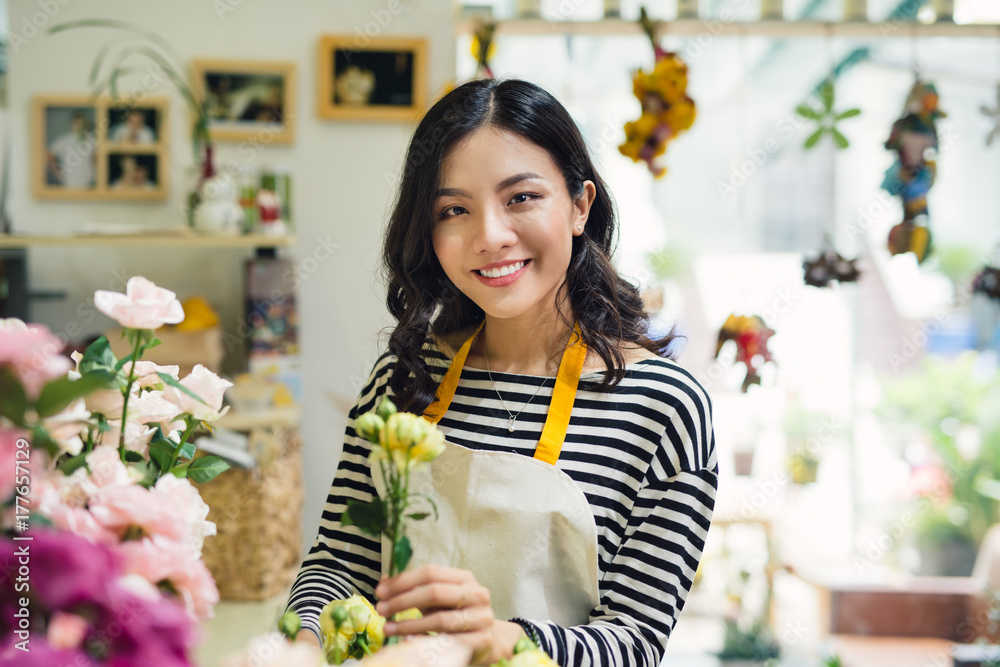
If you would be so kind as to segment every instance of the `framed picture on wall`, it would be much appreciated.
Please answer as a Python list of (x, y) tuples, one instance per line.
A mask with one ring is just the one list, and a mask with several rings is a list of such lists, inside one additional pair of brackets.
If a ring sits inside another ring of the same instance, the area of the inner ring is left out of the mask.
[(191, 62), (195, 85), (206, 102), (209, 132), (213, 141), (251, 141), (286, 144), (293, 143), (296, 94), (296, 65), (291, 62), (264, 62), (197, 59)]
[(87, 96), (42, 95), (34, 97), (32, 116), (33, 145), (31, 170), (33, 193), (37, 199), (162, 201), (167, 197), (169, 180), (168, 119), (166, 98), (144, 98), (135, 106), (124, 106), (108, 98), (95, 98)]
[(318, 68), (318, 115), (323, 118), (351, 120), (379, 120), (400, 121), (415, 120), (422, 113), (426, 100), (427, 41), (419, 38), (370, 38), (362, 48), (356, 36), (340, 35), (326, 35), (320, 39)]

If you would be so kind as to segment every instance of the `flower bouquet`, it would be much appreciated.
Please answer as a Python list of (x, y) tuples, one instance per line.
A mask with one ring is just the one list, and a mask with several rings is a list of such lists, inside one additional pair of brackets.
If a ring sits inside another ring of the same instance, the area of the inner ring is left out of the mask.
[(0, 655), (22, 664), (136, 664), (187, 665), (196, 622), (211, 616), (219, 592), (200, 555), (204, 538), (215, 533), (215, 524), (206, 521), (209, 509), (191, 482), (207, 482), (229, 466), (216, 456), (195, 457), (195, 446), (188, 441), (194, 431), (224, 414), (222, 395), (229, 383), (199, 365), (181, 380), (177, 368), (141, 361), (143, 352), (156, 345), (155, 328), (183, 320), (184, 313), (174, 294), (140, 277), (129, 279), (125, 294), (97, 291), (94, 305), (121, 324), (133, 351), (125, 359), (117, 360), (103, 336), (71, 360), (59, 354), (64, 343), (42, 326), (24, 324), (18, 320), (0, 320), (0, 501), (3, 505), (4, 572), (21, 572), (20, 578), (5, 577), (0, 589), (2, 624), (11, 626), (0, 646)]

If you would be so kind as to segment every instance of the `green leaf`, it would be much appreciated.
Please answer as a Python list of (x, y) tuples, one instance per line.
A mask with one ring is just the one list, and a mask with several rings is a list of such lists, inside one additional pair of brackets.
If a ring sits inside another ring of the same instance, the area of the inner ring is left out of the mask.
[(341, 523), (346, 526), (354, 525), (367, 534), (377, 536), (381, 534), (387, 525), (387, 508), (381, 499), (377, 498), (369, 502), (361, 502), (354, 500), (349, 500), (342, 516)]
[(95, 370), (81, 376), (78, 380), (71, 380), (67, 377), (60, 378), (47, 383), (43, 388), (36, 403), (36, 410), (40, 417), (46, 417), (54, 415), (66, 408), (71, 402), (88, 394), (98, 389), (112, 388), (118, 389), (117, 376), (109, 371), (101, 370)]
[(796, 109), (796, 113), (803, 117), (808, 119), (817, 120), (821, 117), (819, 113), (807, 105), (805, 104), (800, 104)]
[(403, 535), (400, 540), (393, 547), (394, 560), (397, 573), (405, 570), (412, 556), (412, 548), (409, 540), (407, 536)]
[(150, 443), (149, 448), (150, 459), (156, 463), (161, 471), (166, 471), (168, 468), (172, 459), (175, 448), (172, 442), (164, 438), (162, 439), (155, 439)]
[(208, 405), (206, 402), (178, 381), (168, 374), (161, 372), (157, 372), (157, 375), (162, 379), (164, 383), (173, 387), (206, 405)]
[(411, 520), (418, 521), (423, 520), (432, 515), (428, 512), (422, 512), (420, 513), (413, 513), (408, 515), (408, 518), (413, 519)]
[(24, 416), (27, 405), (27, 399), (25, 391), (14, 372), (8, 365), (0, 366), (0, 415), (7, 418), (16, 425), (24, 426)]
[(196, 449), (195, 445), (189, 442), (182, 445), (179, 452), (178, 457), (182, 459), (193, 459)]
[(101, 336), (86, 348), (79, 364), (79, 371), (83, 374), (96, 370), (116, 371), (120, 368), (119, 363), (112, 351), (108, 340), (105, 336)]
[(845, 119), (855, 117), (861, 114), (861, 109), (857, 108), (853, 108), (843, 112), (839, 114), (835, 117), (835, 121), (839, 121)]
[(130, 450), (126, 450), (124, 454), (124, 458), (126, 462), (135, 462), (144, 461), (145, 459), (142, 454), (138, 452)]
[(439, 516), (437, 506), (435, 502), (429, 495), (425, 493), (419, 494), (426, 499), (431, 506), (435, 520), (437, 520)]
[(59, 463), (57, 467), (64, 475), (68, 476), (86, 464), (85, 457), (88, 452), (82, 452), (79, 454), (69, 458)]
[(143, 352), (147, 351), (156, 347), (159, 346), (162, 342), (159, 338), (153, 337), (144, 347)]
[(827, 79), (822, 85), (820, 92), (822, 101), (825, 109), (828, 113), (832, 110), (835, 100), (835, 88), (832, 79)]
[(814, 133), (807, 138), (804, 144), (804, 148), (809, 149), (816, 145), (826, 130), (822, 128), (817, 129)]
[(128, 464), (129, 468), (139, 471), (142, 475), (142, 479), (137, 484), (146, 488), (151, 488), (156, 482), (160, 476), (160, 471), (154, 463), (144, 461)]
[(186, 462), (178, 465), (175, 465), (173, 469), (170, 470), (170, 473), (179, 478), (183, 478), (187, 477), (190, 466), (190, 462)]
[(229, 469), (229, 464), (219, 457), (213, 455), (199, 458), (191, 462), (187, 469), (188, 477), (193, 481), (197, 483), (205, 483), (212, 480), (221, 473)]
[(839, 148), (843, 149), (849, 147), (849, 142), (845, 135), (842, 134), (837, 128), (833, 127), (831, 131), (834, 141)]

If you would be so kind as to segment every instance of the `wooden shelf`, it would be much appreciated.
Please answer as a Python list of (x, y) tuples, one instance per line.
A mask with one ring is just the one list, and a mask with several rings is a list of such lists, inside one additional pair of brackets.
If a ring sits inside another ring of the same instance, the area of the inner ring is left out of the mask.
[(281, 426), (293, 427), (299, 425), (300, 411), (299, 405), (281, 408), (272, 408), (256, 412), (238, 412), (232, 409), (216, 421), (214, 425), (236, 431), (248, 431), (256, 427)]
[[(710, 37), (725, 36), (760, 36), (780, 38), (817, 37), (840, 37), (880, 39), (898, 37), (961, 37), (1000, 38), (1000, 24), (957, 24), (944, 22), (929, 24), (890, 20), (875, 22), (770, 21), (739, 22), (707, 17), (700, 19), (686, 19), (663, 22), (660, 35), (691, 36), (706, 35)], [(497, 36), (589, 35), (643, 35), (637, 22), (612, 19), (589, 21), (550, 21), (542, 19), (516, 19), (497, 21)], [(477, 25), (473, 20), (456, 23), (455, 34), (471, 34)]]
[(192, 233), (149, 233), (143, 234), (109, 235), (95, 234), (64, 236), (0, 235), (0, 248), (17, 248), (51, 246), (82, 246), (131, 247), (156, 245), (163, 246), (213, 248), (272, 248), (293, 246), (296, 241), (294, 236), (273, 237), (256, 234), (234, 236), (214, 235), (199, 235)]

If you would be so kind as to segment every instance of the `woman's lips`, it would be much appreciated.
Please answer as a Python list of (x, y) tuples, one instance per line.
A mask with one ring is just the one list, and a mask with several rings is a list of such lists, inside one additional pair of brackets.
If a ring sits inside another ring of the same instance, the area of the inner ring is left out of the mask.
[(531, 260), (524, 260), (524, 266), (514, 272), (507, 275), (494, 278), (490, 278), (482, 275), (477, 271), (471, 272), (485, 285), (491, 287), (503, 287), (511, 284), (519, 278), (530, 264)]

